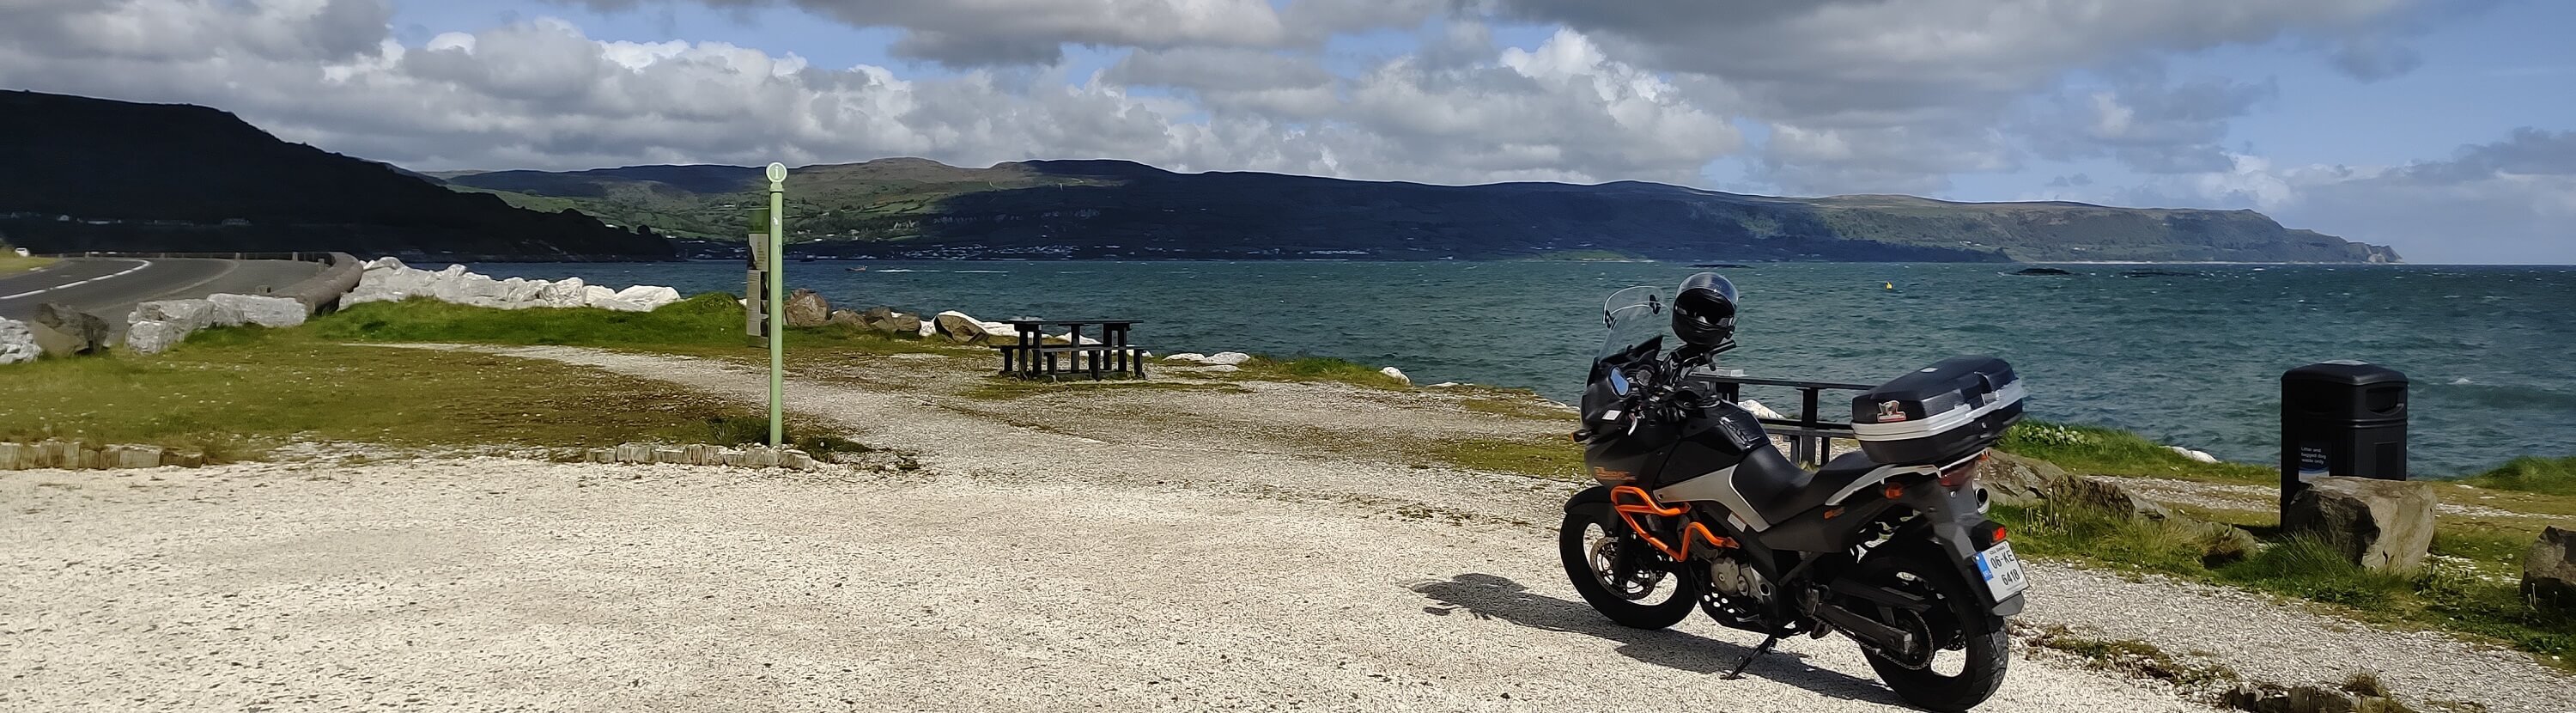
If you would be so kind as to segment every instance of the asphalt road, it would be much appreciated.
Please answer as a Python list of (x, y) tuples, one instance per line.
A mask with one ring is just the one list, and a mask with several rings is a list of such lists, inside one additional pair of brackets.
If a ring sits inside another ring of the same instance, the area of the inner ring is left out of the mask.
[(257, 294), (264, 288), (283, 288), (316, 274), (323, 267), (319, 263), (275, 260), (239, 260), (184, 258), (67, 258), (47, 268), (0, 278), (0, 317), (23, 320), (32, 319), (41, 304), (54, 302), (103, 317), (121, 331), (134, 304), (144, 301), (201, 297), (219, 293)]

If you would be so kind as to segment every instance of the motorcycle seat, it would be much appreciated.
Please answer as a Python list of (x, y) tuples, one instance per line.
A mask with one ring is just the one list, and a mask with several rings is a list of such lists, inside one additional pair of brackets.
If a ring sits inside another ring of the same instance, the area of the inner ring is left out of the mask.
[(1818, 471), (1810, 472), (1796, 466), (1770, 447), (1754, 450), (1736, 469), (1735, 486), (1766, 522), (1777, 524), (1821, 506), (1837, 492), (1857, 481), (1880, 465), (1857, 451), (1835, 458)]

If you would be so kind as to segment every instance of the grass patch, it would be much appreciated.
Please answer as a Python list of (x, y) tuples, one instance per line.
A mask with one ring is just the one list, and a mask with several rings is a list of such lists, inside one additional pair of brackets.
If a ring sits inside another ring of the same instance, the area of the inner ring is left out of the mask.
[(2076, 636), (2064, 625), (2048, 625), (2028, 640), (2034, 645), (2083, 657), (2095, 668), (2116, 671), (2163, 680), (2189, 687), (2198, 687), (2240, 681), (2244, 678), (2232, 668), (2221, 664), (2191, 661), (2170, 654), (2150, 643), (2133, 639), (2107, 640)]
[[(744, 334), (744, 308), (728, 293), (706, 293), (648, 312), (624, 312), (587, 308), (537, 308), (509, 310), (452, 304), (425, 298), (362, 304), (314, 320), (305, 328), (321, 339), (361, 342), (421, 342), (520, 345), (556, 345), (639, 349), (682, 354), (735, 353), (766, 346), (765, 340)], [(984, 349), (913, 338), (844, 325), (788, 329), (785, 343), (791, 351), (831, 350), (873, 354), (922, 353), (984, 353)]]
[(957, 394), (966, 398), (989, 400), (1007, 400), (1047, 394), (1076, 393), (1105, 390), (1126, 391), (1186, 391), (1242, 394), (1251, 393), (1250, 389), (1238, 385), (1221, 383), (1213, 384), (1135, 380), (1113, 381), (1072, 380), (1052, 382), (993, 376)]
[[(163, 356), (140, 356), (119, 352), (73, 359), (50, 359), (11, 367), (7, 399), (0, 399), (0, 438), (23, 441), (54, 437), (203, 449), (215, 460), (251, 457), (261, 445), (306, 438), (416, 446), (506, 444), (549, 447), (598, 447), (633, 441), (696, 442), (714, 440), (739, 419), (754, 419), (765, 441), (765, 416), (718, 397), (681, 390), (667, 383), (581, 366), (495, 355), (335, 344), (316, 337), (312, 328), (277, 330), (243, 327), (205, 330)], [(819, 436), (823, 428), (798, 428)]]
[(2163, 446), (2131, 432), (2107, 428), (2026, 420), (2007, 431), (1997, 448), (2015, 454), (2049, 461), (2071, 471), (2109, 475), (2176, 478), (2209, 482), (2246, 483), (2277, 483), (2279, 476), (2276, 468), (2236, 463), (2203, 464), (2188, 459)]
[(2576, 496), (2576, 457), (2548, 458), (2527, 456), (2513, 459), (2497, 469), (2461, 481), (2478, 487), (2565, 496)]
[(1528, 475), (1564, 480), (1585, 480), (1582, 448), (1569, 442), (1540, 442), (1490, 439), (1445, 440), (1431, 445), (1428, 453), (1432, 457), (1466, 469)]
[[(704, 437), (699, 442), (726, 446), (767, 445), (769, 436), (769, 420), (765, 414), (714, 416), (706, 420)], [(808, 427), (797, 419), (790, 418), (781, 434), (783, 443), (817, 457), (832, 453), (871, 453), (876, 448)]]
[(1577, 419), (1574, 414), (1550, 407), (1537, 401), (1535, 396), (1517, 398), (1499, 397), (1472, 397), (1461, 402), (1461, 407), (1468, 412), (1492, 414), (1520, 418), (1572, 422)]
[(1243, 378), (1296, 381), (1327, 381), (1374, 388), (1395, 389), (1406, 388), (1406, 384), (1374, 368), (1339, 358), (1311, 356), (1285, 358), (1258, 356), (1240, 365), (1236, 375)]
[(34, 270), (48, 266), (56, 262), (56, 258), (42, 257), (22, 257), (15, 255), (13, 251), (6, 251), (5, 246), (0, 246), (0, 275)]
[(2576, 612), (2534, 609), (2518, 593), (2518, 558), (2530, 535), (2516, 531), (2481, 529), (2447, 522), (2436, 536), (2429, 565), (2413, 573), (2363, 570), (2316, 541), (2297, 537), (2275, 540), (2249, 553), (2227, 553), (2228, 541), (2200, 527), (2176, 522), (2136, 522), (2096, 508), (2054, 503), (2039, 507), (1996, 505), (1989, 515), (2008, 526), (2019, 551), (2036, 556), (2088, 561), (2124, 569), (2158, 573), (2335, 605), (2347, 616), (2374, 623), (2455, 631), (2490, 638), (2540, 656), (2542, 662), (2567, 669), (2576, 666)]

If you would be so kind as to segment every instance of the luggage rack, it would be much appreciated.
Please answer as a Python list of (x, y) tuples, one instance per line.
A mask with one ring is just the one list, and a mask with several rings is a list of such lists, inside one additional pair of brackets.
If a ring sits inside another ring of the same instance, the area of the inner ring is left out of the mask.
[(1823, 421), (1819, 419), (1819, 393), (1825, 391), (1868, 391), (1878, 385), (1746, 377), (1737, 372), (1733, 374), (1702, 371), (1695, 371), (1683, 377), (1684, 381), (1700, 384), (1702, 393), (1722, 397), (1730, 403), (1742, 401), (1741, 386), (1783, 387), (1799, 390), (1801, 408), (1794, 418), (1759, 419), (1771, 433), (1791, 437), (1791, 461), (1804, 465), (1821, 466), (1831, 458), (1830, 439), (1856, 440), (1856, 434), (1848, 421)]

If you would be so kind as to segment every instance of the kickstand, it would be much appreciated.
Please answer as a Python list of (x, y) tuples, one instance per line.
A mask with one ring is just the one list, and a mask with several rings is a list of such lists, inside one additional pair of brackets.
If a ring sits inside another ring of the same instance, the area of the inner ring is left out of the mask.
[(1743, 671), (1757, 658), (1770, 651), (1781, 638), (1778, 634), (1768, 635), (1750, 654), (1745, 657), (1730, 671), (1721, 678), (1728, 680), (1740, 679)]

